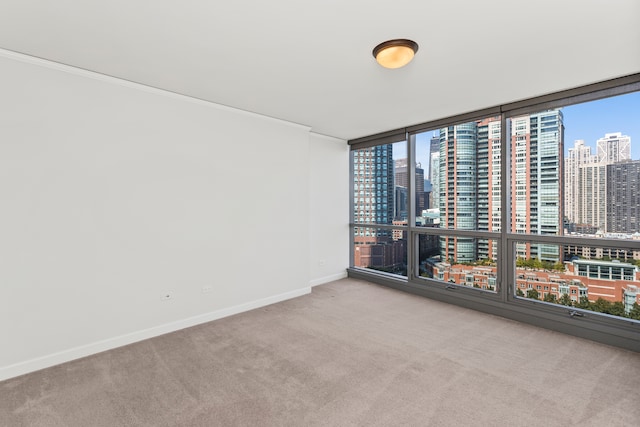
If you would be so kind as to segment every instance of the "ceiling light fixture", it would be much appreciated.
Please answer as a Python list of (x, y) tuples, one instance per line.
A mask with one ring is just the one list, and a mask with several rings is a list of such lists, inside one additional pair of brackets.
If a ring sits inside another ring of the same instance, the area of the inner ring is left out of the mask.
[(409, 63), (413, 58), (418, 49), (418, 44), (412, 40), (404, 39), (396, 39), (392, 40), (386, 41), (376, 46), (373, 50), (373, 55), (381, 66), (392, 69), (399, 68)]

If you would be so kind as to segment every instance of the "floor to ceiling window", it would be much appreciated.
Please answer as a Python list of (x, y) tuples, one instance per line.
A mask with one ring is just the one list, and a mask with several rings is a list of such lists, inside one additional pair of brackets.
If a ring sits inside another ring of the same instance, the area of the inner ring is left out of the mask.
[(402, 141), (354, 150), (352, 154), (352, 181), (353, 246), (353, 266), (400, 275), (407, 276), (407, 210), (409, 206), (407, 187), (408, 174), (407, 165), (407, 143)]
[(416, 170), (423, 170), (418, 166), (425, 165), (427, 171), (423, 186), (426, 190), (422, 196), (425, 201), (425, 208), (416, 213), (415, 221), (418, 239), (418, 272), (420, 277), (492, 292), (497, 291), (497, 280), (500, 219), (500, 127), (501, 117), (498, 115), (415, 134)]
[(352, 148), (352, 276), (367, 278), (420, 294), (635, 349), (640, 349), (640, 74), (577, 89), (568, 94), (555, 94), (351, 141)]

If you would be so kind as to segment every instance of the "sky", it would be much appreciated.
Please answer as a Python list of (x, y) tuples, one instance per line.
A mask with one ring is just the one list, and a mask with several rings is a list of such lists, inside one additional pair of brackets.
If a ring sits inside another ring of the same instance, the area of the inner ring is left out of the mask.
[[(596, 154), (596, 142), (607, 133), (620, 132), (631, 137), (631, 159), (640, 161), (640, 92), (632, 93), (570, 106), (562, 108), (565, 128), (564, 140), (565, 150), (565, 156), (576, 140), (584, 140), (585, 144), (592, 147), (592, 154)], [(417, 161), (422, 164), (426, 177), (428, 173), (429, 155), (428, 156), (429, 142), (433, 134), (433, 130), (417, 135)], [(406, 157), (406, 142), (394, 143), (394, 159)]]
[(640, 160), (640, 92), (633, 93), (571, 106), (562, 108), (564, 118), (565, 130), (565, 155), (569, 148), (573, 148), (575, 140), (583, 139), (586, 145), (593, 147), (592, 153), (595, 154), (596, 141), (607, 133), (621, 132), (631, 137), (631, 159)]

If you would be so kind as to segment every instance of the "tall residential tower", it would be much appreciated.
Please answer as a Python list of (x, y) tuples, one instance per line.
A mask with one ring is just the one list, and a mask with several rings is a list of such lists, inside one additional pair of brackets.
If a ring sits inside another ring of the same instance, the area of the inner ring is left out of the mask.
[[(501, 231), (500, 192), (501, 178), (501, 125), (499, 116), (440, 129), (439, 192), (440, 226), (460, 230)], [(511, 205), (510, 231), (514, 233), (547, 234), (555, 235), (563, 233), (563, 117), (560, 110), (550, 110), (545, 112), (512, 118), (510, 139), (511, 161), (510, 193)], [(497, 250), (496, 242), (471, 238), (442, 237), (441, 242), (441, 255), (448, 261), (465, 262), (495, 257)], [(557, 245), (523, 244), (517, 246), (518, 257), (538, 258), (544, 261), (558, 262), (561, 258)]]
[[(393, 150), (391, 144), (377, 146), (353, 151), (353, 193), (353, 221), (357, 224), (392, 224), (394, 215), (394, 173)], [(354, 265), (360, 267), (392, 269), (402, 267), (406, 247), (403, 241), (394, 240), (392, 230), (382, 229), (369, 226), (360, 226), (354, 228)]]
[[(550, 110), (544, 112), (511, 118), (511, 231), (515, 233), (527, 233), (545, 235), (555, 235), (563, 233), (563, 148), (564, 125), (562, 112), (558, 110)], [(519, 244), (516, 248), (517, 256), (524, 258), (537, 258), (543, 261), (557, 262), (562, 258), (557, 245)]]
[(628, 160), (631, 160), (630, 151), (631, 139), (628, 135), (624, 135), (620, 132), (614, 133), (606, 133), (603, 138), (598, 139), (597, 144), (597, 162), (612, 163)]
[(580, 223), (585, 221), (580, 218), (580, 202), (582, 198), (580, 191), (580, 172), (581, 166), (596, 162), (596, 156), (592, 154), (591, 147), (586, 145), (584, 140), (575, 140), (573, 148), (569, 148), (567, 157), (565, 160), (565, 215), (571, 223)]
[(608, 232), (615, 233), (626, 233), (630, 234), (640, 232), (640, 160), (633, 161), (630, 160), (606, 165), (607, 199), (606, 228)]

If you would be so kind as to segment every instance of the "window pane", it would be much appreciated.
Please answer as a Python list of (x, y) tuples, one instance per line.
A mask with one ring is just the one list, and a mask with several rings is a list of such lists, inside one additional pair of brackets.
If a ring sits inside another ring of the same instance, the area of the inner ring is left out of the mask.
[[(404, 143), (398, 143), (394, 148), (394, 198), (395, 196), (394, 224), (399, 225), (407, 225), (409, 203), (409, 191), (408, 187), (409, 173), (406, 144)], [(413, 204), (417, 217), (423, 209), (423, 201), (424, 185), (422, 169), (416, 166), (416, 178), (413, 183), (415, 187), (416, 196)]]
[(640, 138), (640, 91), (629, 94), (571, 106), (563, 108), (565, 131), (567, 143), (564, 164), (564, 192), (565, 232), (574, 236), (599, 237), (622, 239), (632, 239), (634, 233), (640, 232), (640, 143), (632, 144), (632, 138)]
[[(439, 223), (439, 187), (440, 143), (439, 130), (434, 131), (424, 132), (416, 135), (416, 174), (415, 178), (417, 183), (422, 182), (422, 195), (417, 204), (416, 217), (418, 226), (423, 226), (424, 218), (429, 218), (427, 221), (431, 226), (434, 222)], [(421, 185), (417, 184), (415, 188), (419, 189)], [(415, 195), (420, 198), (420, 192)]]
[(369, 227), (356, 227), (354, 229), (354, 266), (359, 267), (368, 268), (376, 270), (406, 276), (407, 274), (407, 243), (406, 230), (400, 229), (385, 229)]
[[(402, 178), (396, 175), (396, 164), (403, 159), (406, 166), (407, 150), (407, 145), (405, 141), (392, 144), (387, 144), (353, 151), (353, 195), (354, 223), (383, 224), (392, 224), (394, 220), (402, 221), (404, 217), (406, 225), (407, 209), (407, 191), (396, 185), (396, 181)], [(406, 181), (406, 167), (403, 179)]]
[[(640, 249), (632, 250), (624, 250), (600, 246), (583, 246), (579, 256), (575, 251), (575, 246), (567, 245), (560, 246), (518, 242), (517, 246), (524, 248), (537, 246), (547, 248), (550, 252), (562, 254), (563, 262), (545, 261), (538, 257), (518, 257), (516, 261), (516, 276), (515, 293), (517, 297), (535, 299), (571, 307), (585, 309), (640, 320), (640, 269)], [(536, 252), (531, 248), (530, 253)]]
[(500, 116), (489, 118), (421, 133), (416, 135), (416, 157), (419, 167), (416, 168), (416, 181), (424, 181), (422, 203), (417, 205), (421, 212), (416, 212), (418, 226), (431, 226), (436, 222), (440, 228), (467, 230), (500, 231)]
[[(562, 164), (564, 127), (563, 114), (560, 108), (537, 113), (510, 118), (511, 178), (511, 232), (525, 234), (534, 234), (555, 235), (562, 234), (563, 227), (562, 206)], [(554, 251), (541, 248), (545, 253)], [(556, 255), (555, 262), (560, 259)]]
[(426, 235), (419, 235), (419, 268), (420, 276), (464, 286), (492, 291), (496, 291), (497, 264), (495, 259), (483, 255), (477, 256), (479, 247), (492, 248), (497, 252), (498, 241), (472, 238), (461, 237)]
[[(505, 105), (500, 115), (412, 134), (409, 145), (405, 142), (356, 151), (353, 159), (354, 243), (351, 248), (355, 267), (386, 272), (407, 277), (407, 259), (412, 263), (410, 285), (428, 286), (440, 282), (438, 289), (455, 287), (468, 299), (483, 304), (486, 298), (500, 296), (505, 306), (524, 313), (522, 299), (539, 299), (540, 303), (525, 304), (555, 315), (584, 315), (584, 309), (608, 314), (603, 316), (591, 313), (584, 319), (587, 324), (593, 321), (615, 334), (609, 325), (635, 325), (640, 318), (640, 145), (631, 143), (640, 133), (640, 91), (584, 103), (559, 107), (576, 99), (592, 99), (609, 94), (608, 83), (595, 93), (586, 88), (576, 91), (577, 98), (551, 100), (540, 105), (535, 99), (518, 104), (518, 116)], [(522, 115), (533, 103), (550, 108)], [(617, 93), (638, 87), (635, 81), (615, 89)], [(499, 288), (498, 278), (511, 278), (515, 282)], [(460, 290), (461, 286), (483, 290), (479, 293)], [(415, 213), (415, 223), (407, 223)], [(416, 152), (407, 152), (410, 145)], [(450, 121), (456, 123), (460, 115)]]

